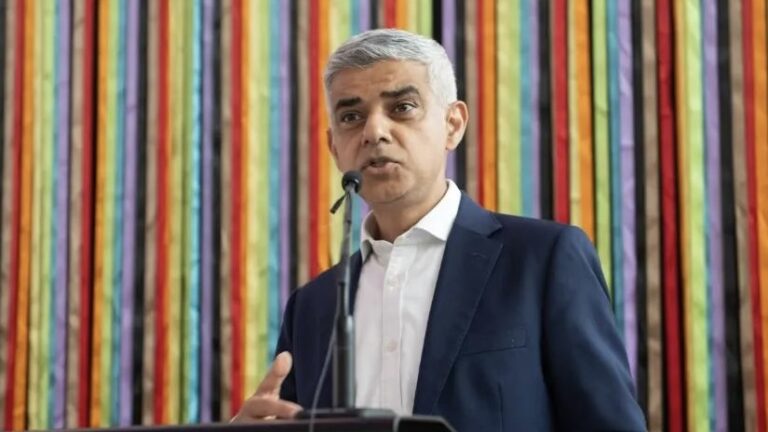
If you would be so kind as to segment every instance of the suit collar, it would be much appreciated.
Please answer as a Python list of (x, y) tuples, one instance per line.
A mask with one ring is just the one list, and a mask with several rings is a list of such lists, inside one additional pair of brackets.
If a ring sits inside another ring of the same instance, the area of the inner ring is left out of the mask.
[(431, 414), (435, 412), (437, 403), (477, 309), (488, 281), (502, 249), (501, 243), (488, 237), (502, 227), (493, 215), (476, 204), (467, 197), (463, 196), (455, 223), (447, 242), (440, 270), (427, 326), (421, 360), (414, 404), (414, 414)]
[[(493, 214), (480, 207), (463, 194), (458, 213), (447, 242), (438, 278), (425, 336), (414, 404), (414, 414), (429, 414), (435, 412), (437, 402), (472, 321), (488, 280), (502, 249), (502, 244), (488, 237), (502, 227)], [(363, 261), (359, 251), (350, 257), (351, 274), (350, 299), (353, 314), (360, 274)]]

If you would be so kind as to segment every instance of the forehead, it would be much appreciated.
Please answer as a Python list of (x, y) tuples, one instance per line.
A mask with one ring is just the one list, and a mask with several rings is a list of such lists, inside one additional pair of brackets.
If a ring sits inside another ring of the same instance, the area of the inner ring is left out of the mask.
[(405, 61), (389, 60), (375, 63), (371, 66), (363, 69), (346, 69), (336, 73), (328, 90), (328, 98), (332, 106), (336, 100), (356, 97), (367, 99), (380, 96), (381, 92), (392, 91), (408, 86), (414, 86), (423, 97), (429, 89), (427, 66), (413, 61)]

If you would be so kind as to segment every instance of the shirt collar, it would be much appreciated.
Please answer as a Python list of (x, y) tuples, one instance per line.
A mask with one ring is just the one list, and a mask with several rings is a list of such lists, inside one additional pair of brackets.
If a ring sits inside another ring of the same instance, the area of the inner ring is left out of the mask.
[[(395, 242), (400, 243), (402, 239), (406, 239), (418, 232), (427, 233), (433, 238), (442, 242), (446, 242), (458, 213), (459, 206), (461, 199), (461, 192), (452, 180), (447, 180), (448, 188), (445, 194), (437, 204), (411, 228), (397, 238)], [(384, 246), (384, 250), (391, 251), (391, 246), (387, 249), (383, 243), (391, 244), (382, 240), (375, 240), (372, 234), (376, 228), (376, 220), (370, 211), (361, 225), (361, 242), (360, 249), (364, 263), (375, 248), (377, 253)]]

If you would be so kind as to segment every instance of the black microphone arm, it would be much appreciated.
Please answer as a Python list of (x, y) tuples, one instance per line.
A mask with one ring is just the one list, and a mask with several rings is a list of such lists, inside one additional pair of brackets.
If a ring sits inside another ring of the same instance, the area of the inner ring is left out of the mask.
[(333, 381), (332, 406), (336, 409), (353, 409), (355, 405), (355, 344), (354, 323), (350, 305), (350, 283), (351, 277), (349, 259), (353, 246), (351, 239), (352, 201), (353, 195), (359, 191), (362, 183), (362, 175), (356, 171), (348, 171), (343, 175), (342, 184), (344, 192), (343, 237), (341, 247), (337, 288), (336, 342), (333, 349)]

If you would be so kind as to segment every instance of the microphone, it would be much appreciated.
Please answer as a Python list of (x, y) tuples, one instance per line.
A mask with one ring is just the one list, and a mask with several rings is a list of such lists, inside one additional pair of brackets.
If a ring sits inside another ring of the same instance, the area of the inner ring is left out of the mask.
[(362, 174), (358, 171), (348, 171), (343, 174), (342, 180), (342, 187), (346, 193), (353, 187), (355, 193), (359, 193), (362, 183)]
[[(332, 206), (331, 212), (335, 213), (344, 202), (343, 229), (340, 258), (337, 268), (336, 312), (334, 322), (334, 328), (324, 363), (319, 376), (311, 408), (300, 412), (297, 417), (310, 420), (310, 431), (316, 418), (347, 418), (394, 417), (395, 413), (392, 410), (360, 407), (355, 407), (355, 340), (354, 323), (350, 305), (350, 287), (351, 273), (349, 259), (354, 246), (351, 240), (352, 199), (362, 186), (362, 175), (357, 171), (347, 171), (342, 178), (342, 186), (345, 194)], [(332, 356), (332, 404), (330, 409), (317, 409), (319, 397), (329, 361)]]
[(334, 409), (350, 410), (355, 408), (355, 380), (354, 323), (350, 308), (350, 281), (351, 277), (349, 259), (353, 246), (351, 239), (352, 198), (354, 193), (358, 192), (362, 183), (362, 175), (357, 171), (347, 171), (342, 178), (342, 186), (345, 192), (343, 199), (345, 204), (343, 220), (343, 237), (341, 248), (337, 286), (337, 296), (336, 337), (333, 354), (333, 390), (332, 405)]

